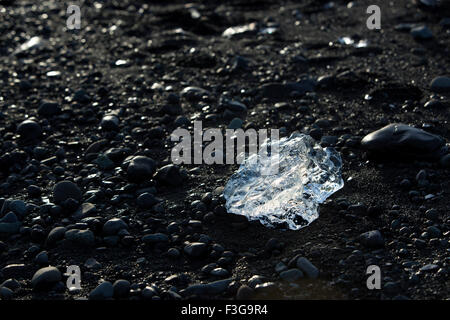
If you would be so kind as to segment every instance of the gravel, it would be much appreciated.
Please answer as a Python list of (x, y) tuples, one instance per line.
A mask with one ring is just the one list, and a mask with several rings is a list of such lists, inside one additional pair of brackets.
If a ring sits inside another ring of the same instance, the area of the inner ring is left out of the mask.
[[(281, 1), (223, 2), (220, 6), (206, 1), (193, 4), (121, 1), (103, 1), (101, 9), (83, 4), (81, 29), (70, 33), (60, 25), (67, 8), (63, 2), (52, 2), (51, 8), (43, 2), (3, 1), (0, 77), (0, 294), (2, 299), (28, 300), (33, 299), (86, 299), (101, 281), (108, 280), (92, 295), (101, 299), (154, 300), (183, 299), (196, 296), (212, 299), (447, 299), (449, 212), (448, 182), (450, 161), (448, 119), (449, 101), (448, 59), (443, 59), (449, 45), (447, 8), (428, 8), (423, 1), (400, 0), (393, 5), (381, 0), (380, 7), (389, 7), (389, 14), (383, 14), (382, 28), (393, 32), (367, 32), (365, 14), (344, 18), (362, 4)], [(202, 128), (278, 129), (281, 137), (297, 132), (308, 133), (321, 144), (340, 153), (345, 186), (319, 206), (320, 217), (299, 232), (267, 227), (226, 211), (222, 190), (239, 165), (176, 164), (172, 161), (173, 133), (177, 128), (187, 130), (193, 147), (193, 121), (202, 121)], [(70, 265), (81, 266), (81, 290), (67, 290), (66, 277), (53, 270), (33, 291), (32, 275), (51, 264), (62, 272)], [(382, 290), (366, 290), (367, 265), (381, 266)]]

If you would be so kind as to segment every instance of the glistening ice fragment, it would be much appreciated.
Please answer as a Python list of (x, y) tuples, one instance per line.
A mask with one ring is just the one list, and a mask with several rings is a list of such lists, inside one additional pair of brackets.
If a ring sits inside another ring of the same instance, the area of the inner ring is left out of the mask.
[[(310, 136), (298, 133), (294, 133), (289, 137), (282, 138), (278, 141), (267, 140), (261, 147), (259, 152), (248, 156), (237, 171), (231, 176), (224, 189), (224, 195), (228, 212), (245, 216), (250, 220), (259, 220), (262, 224), (272, 227), (281, 225), (293, 230), (297, 230), (308, 225), (318, 217), (318, 205), (323, 202), (332, 194), (344, 186), (341, 174), (342, 161), (338, 152), (329, 148), (323, 148)], [(273, 143), (279, 143), (277, 152), (273, 152), (268, 155), (265, 150), (275, 150)], [(272, 174), (267, 174), (269, 167)]]

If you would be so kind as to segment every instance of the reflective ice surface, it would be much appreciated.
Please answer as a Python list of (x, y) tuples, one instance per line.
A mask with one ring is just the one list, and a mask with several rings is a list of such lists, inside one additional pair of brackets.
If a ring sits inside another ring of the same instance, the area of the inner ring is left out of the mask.
[[(231, 176), (224, 189), (224, 195), (228, 212), (245, 216), (250, 220), (258, 220), (266, 226), (274, 226), (281, 225), (293, 230), (297, 230), (307, 225), (318, 218), (318, 205), (323, 202), (333, 193), (342, 188), (344, 184), (341, 175), (342, 162), (339, 153), (333, 149), (320, 147), (310, 136), (294, 132), (290, 137), (280, 138), (278, 157), (273, 153), (269, 156), (261, 150), (266, 150), (264, 144), (260, 147), (260, 153), (248, 156), (238, 170)], [(267, 168), (278, 167), (272, 174), (267, 175)]]

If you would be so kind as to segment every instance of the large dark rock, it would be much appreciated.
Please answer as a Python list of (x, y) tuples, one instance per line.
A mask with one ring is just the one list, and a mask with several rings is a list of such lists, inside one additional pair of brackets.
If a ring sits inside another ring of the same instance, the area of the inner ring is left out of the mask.
[(85, 154), (93, 153), (97, 153), (101, 151), (107, 144), (108, 146), (108, 140), (104, 139), (102, 139), (92, 143), (85, 151)]
[(380, 248), (384, 247), (384, 239), (380, 231), (378, 230), (374, 230), (363, 233), (359, 237), (360, 241), (365, 247), (373, 249)]
[(109, 220), (103, 225), (103, 233), (106, 235), (116, 235), (120, 230), (129, 228), (128, 227), (128, 226), (122, 219), (118, 218), (113, 218)]
[(115, 281), (113, 285), (113, 293), (114, 297), (121, 298), (128, 296), (128, 295), (130, 291), (130, 282), (126, 280), (121, 279), (116, 281)]
[(100, 284), (93, 290), (90, 292), (89, 296), (89, 300), (104, 300), (112, 298), (114, 293), (114, 288), (112, 283), (107, 281), (105, 281)]
[(80, 201), (82, 197), (82, 193), (78, 186), (74, 183), (70, 181), (62, 181), (57, 183), (53, 189), (53, 198), (54, 202), (58, 204), (63, 202), (68, 199), (71, 198), (75, 200)]
[(254, 290), (248, 286), (246, 285), (242, 285), (238, 290), (236, 296), (236, 300), (247, 300), (251, 299), (254, 295)]
[(315, 279), (316, 278), (319, 276), (319, 271), (316, 266), (313, 265), (307, 258), (303, 257), (299, 257), (296, 263), (298, 268), (302, 271), (307, 275), (307, 277)]
[(193, 257), (198, 257), (203, 255), (207, 253), (208, 248), (207, 244), (198, 242), (194, 242), (189, 244), (184, 247), (184, 251), (188, 256)]
[(100, 125), (100, 127), (103, 129), (101, 130), (111, 131), (109, 130), (115, 131), (119, 130), (119, 118), (114, 115), (105, 115), (102, 119)]
[(189, 286), (185, 289), (180, 292), (182, 295), (186, 296), (199, 295), (197, 296), (214, 295), (219, 294), (223, 292), (227, 289), (229, 285), (232, 281), (232, 279), (223, 279), (225, 280), (221, 280), (205, 284), (194, 284)]
[(293, 269), (286, 270), (280, 273), (280, 278), (286, 281), (290, 282), (294, 282), (304, 277), (304, 275), (302, 271), (296, 268), (291, 268)]
[(42, 136), (42, 131), (41, 127), (37, 122), (32, 120), (31, 118), (20, 123), (17, 128), (17, 132), (18, 132), (22, 139), (33, 140), (38, 139)]
[(152, 194), (147, 192), (146, 192), (142, 194), (137, 198), (137, 204), (139, 208), (145, 209), (149, 209), (154, 205), (160, 201)]
[(166, 185), (177, 186), (181, 185), (183, 181), (183, 176), (181, 175), (180, 168), (175, 165), (171, 164), (163, 167), (159, 169), (155, 175), (155, 179), (159, 182)]
[(156, 164), (154, 160), (150, 158), (143, 156), (135, 156), (130, 162), (127, 169), (128, 179), (133, 182), (142, 182), (151, 178), (156, 168)]
[(13, 234), (18, 233), (20, 228), (21, 224), (17, 217), (13, 212), (9, 212), (4, 216), (0, 219), (0, 234)]
[(420, 158), (432, 158), (437, 159), (441, 156), (443, 152), (442, 148), (445, 143), (441, 137), (407, 125), (399, 123), (400, 124), (390, 124), (365, 136), (361, 142), (361, 146), (365, 149), (374, 153), (381, 153), (385, 155), (396, 156), (408, 156)]
[(48, 245), (52, 245), (56, 243), (58, 241), (63, 239), (67, 229), (64, 227), (59, 226), (61, 227), (56, 227), (52, 229), (49, 233), (47, 237), (46, 244)]
[(72, 229), (65, 232), (65, 239), (66, 239), (77, 245), (82, 246), (93, 246), (95, 242), (95, 238), (94, 233), (90, 230), (86, 230)]
[(435, 92), (450, 92), (450, 77), (442, 76), (440, 76), (433, 79), (430, 84), (431, 90)]
[(21, 222), (10, 223), (6, 223), (0, 222), (0, 234), (14, 234), (19, 232), (21, 224), (19, 223)]
[(32, 286), (35, 290), (47, 289), (58, 282), (62, 279), (61, 273), (57, 268), (49, 266), (38, 270), (34, 275), (32, 278), (31, 282)]
[(49, 101), (46, 100), (42, 101), (38, 109), (38, 114), (42, 116), (52, 116), (57, 114), (61, 112), (60, 106), (59, 106), (57, 102)]
[(142, 237), (142, 241), (147, 244), (149, 244), (164, 243), (169, 242), (169, 237), (166, 235), (162, 233), (154, 233), (156, 234), (151, 234), (145, 235)]

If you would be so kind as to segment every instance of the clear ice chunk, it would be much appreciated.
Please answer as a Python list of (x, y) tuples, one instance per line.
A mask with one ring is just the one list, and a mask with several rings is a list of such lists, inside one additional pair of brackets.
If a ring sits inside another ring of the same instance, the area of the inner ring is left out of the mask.
[[(295, 132), (289, 137), (278, 139), (278, 153), (269, 153), (265, 150), (273, 150), (273, 143), (268, 139), (260, 147), (258, 153), (248, 155), (235, 173), (231, 176), (224, 189), (223, 195), (226, 200), (226, 209), (230, 213), (246, 216), (250, 220), (258, 220), (264, 225), (270, 227), (282, 227), (297, 230), (308, 225), (319, 216), (318, 205), (323, 202), (332, 194), (342, 188), (344, 184), (341, 174), (342, 161), (339, 153), (331, 148), (322, 148), (311, 136)], [(267, 175), (267, 168), (277, 168)]]

